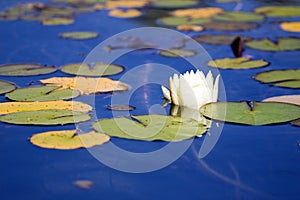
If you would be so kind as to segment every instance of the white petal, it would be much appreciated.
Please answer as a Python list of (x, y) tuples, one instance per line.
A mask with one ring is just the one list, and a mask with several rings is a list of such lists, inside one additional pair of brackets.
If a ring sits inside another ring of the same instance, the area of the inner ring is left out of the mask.
[(213, 81), (213, 76), (211, 71), (209, 71), (206, 76), (206, 81), (212, 93), (213, 89), (213, 83), (214, 79)]
[(162, 91), (165, 99), (169, 100), (170, 102), (171, 100), (171, 98), (169, 89), (165, 88), (167, 87), (161, 86)]
[(180, 82), (179, 98), (180, 104), (181, 105), (191, 108), (198, 108), (197, 99), (197, 97), (189, 83), (182, 75), (179, 80)]
[(213, 100), (212, 98), (213, 102), (217, 102), (218, 99), (219, 85), (220, 74), (216, 77), (213, 90)]
[(173, 78), (173, 80), (171, 76), (169, 80), (170, 92), (170, 98), (173, 104), (178, 105), (179, 105), (178, 95), (179, 85), (179, 79), (177, 74), (174, 74)]

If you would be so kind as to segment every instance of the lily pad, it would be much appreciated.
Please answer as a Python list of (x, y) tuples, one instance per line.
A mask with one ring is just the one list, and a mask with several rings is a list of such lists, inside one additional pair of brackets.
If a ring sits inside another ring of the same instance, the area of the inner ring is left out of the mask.
[(0, 115), (18, 112), (31, 111), (35, 111), (53, 109), (66, 110), (84, 112), (88, 112), (92, 110), (92, 108), (90, 105), (80, 102), (74, 101), (70, 101), (56, 100), (58, 101), (54, 101), (34, 102), (8, 102), (0, 103)]
[(196, 55), (196, 52), (192, 50), (187, 50), (181, 49), (174, 48), (166, 50), (162, 50), (158, 53), (161, 55), (168, 57), (188, 57)]
[(244, 22), (227, 22), (217, 21), (213, 21), (208, 23), (203, 24), (204, 28), (206, 29), (218, 31), (243, 31), (253, 29), (258, 27), (258, 24), (254, 23)]
[(109, 12), (109, 16), (120, 18), (134, 18), (138, 17), (142, 15), (142, 12), (138, 11), (140, 10), (134, 9), (130, 9), (123, 11), (125, 10), (119, 9), (114, 9)]
[[(238, 36), (232, 35), (212, 35), (207, 34), (203, 35), (200, 35), (192, 38), (195, 40), (200, 43), (215, 44), (221, 44), (228, 45), (232, 43)], [(250, 40), (250, 38), (248, 37), (243, 36), (241, 37), (243, 42)]]
[(203, 27), (198, 25), (180, 25), (176, 27), (177, 30), (184, 31), (190, 31), (199, 32), (203, 30)]
[(250, 60), (250, 58), (240, 57), (242, 58), (226, 58), (213, 60), (208, 62), (208, 66), (221, 69), (247, 69), (264, 67), (268, 65), (269, 65), (269, 63), (263, 60)]
[(74, 98), (80, 95), (79, 91), (68, 89), (56, 90), (60, 87), (56, 86), (38, 86), (40, 87), (35, 87), (21, 88), (17, 89), (12, 92), (6, 94), (5, 96), (10, 99), (12, 100), (19, 101), (46, 101), (61, 100), (65, 100), (69, 99)]
[(90, 39), (98, 37), (98, 33), (96, 32), (81, 31), (79, 32), (66, 32), (59, 34), (59, 37), (69, 39), (77, 40), (81, 40)]
[(88, 114), (80, 112), (69, 110), (36, 110), (38, 111), (33, 111), (15, 112), (0, 116), (0, 121), (13, 124), (34, 125), (61, 125), (82, 122), (86, 121), (90, 119), (90, 117)]
[(264, 16), (262, 15), (249, 12), (225, 12), (219, 15), (214, 16), (213, 19), (221, 21), (228, 21), (245, 22), (251, 22), (262, 21), (264, 20)]
[(52, 73), (56, 71), (56, 69), (54, 66), (50, 66), (38, 64), (3, 64), (5, 65), (0, 65), (0, 76), (30, 76), (39, 75), (48, 74)]
[(79, 76), (77, 77), (55, 77), (41, 80), (39, 81), (43, 83), (50, 86), (59, 86), (63, 89), (67, 88), (80, 91), (81, 94), (86, 94), (86, 95), (90, 94), (101, 93), (117, 91), (125, 91), (129, 89), (128, 85), (125, 84), (119, 81), (117, 81), (107, 78), (95, 78), (83, 77)]
[(204, 7), (200, 8), (184, 9), (179, 9), (172, 12), (171, 13), (172, 16), (183, 17), (188, 17), (192, 19), (206, 18), (210, 18), (214, 16), (224, 12), (225, 11), (221, 8), (215, 7)]
[(281, 29), (285, 30), (283, 31), (294, 32), (300, 32), (300, 22), (282, 22), (280, 25)]
[(10, 82), (2, 80), (0, 80), (0, 94), (3, 94), (14, 90), (15, 88), (16, 90), (16, 85)]
[(282, 6), (266, 6), (257, 8), (253, 11), (256, 13), (263, 14), (270, 17), (295, 17), (300, 16), (300, 7), (298, 6), (284, 6), (280, 5)]
[(40, 133), (34, 135), (30, 138), (30, 142), (35, 145), (44, 148), (65, 150), (70, 149), (84, 148), (88, 148), (108, 142), (111, 138), (107, 135), (103, 134), (92, 131), (87, 133), (81, 134), (76, 134), (77, 130), (60, 130), (58, 131), (52, 131)]
[(197, 5), (198, 2), (195, 0), (183, 0), (185, 1), (179, 0), (158, 0), (160, 1), (155, 1), (151, 4), (153, 7), (160, 8), (172, 9), (176, 8), (180, 8), (189, 7)]
[(270, 51), (286, 51), (299, 50), (300, 48), (300, 38), (296, 38), (291, 37), (287, 38), (278, 38), (278, 42), (274, 42), (266, 38), (267, 39), (256, 40), (252, 40), (245, 43), (245, 45), (251, 48), (259, 50)]
[(272, 70), (263, 72), (256, 74), (253, 78), (263, 83), (269, 83), (273, 85), (278, 86), (292, 88), (300, 88), (300, 69), (286, 69), (282, 70)]
[(98, 131), (105, 133), (111, 136), (130, 139), (151, 141), (155, 140), (172, 141), (178, 141), (190, 138), (197, 136), (200, 136), (206, 132), (206, 127), (200, 124), (196, 121), (191, 119), (185, 119), (178, 117), (158, 115), (145, 115), (141, 116), (133, 116), (133, 120), (128, 119), (124, 117), (108, 119), (103, 119), (93, 124), (93, 128)]
[(119, 65), (103, 63), (96, 63), (98, 62), (90, 64), (86, 63), (83, 63), (69, 64), (61, 67), (61, 71), (65, 73), (70, 74), (84, 76), (104, 76), (113, 75), (121, 73), (124, 69), (124, 67)]
[(286, 103), (295, 104), (300, 106), (300, 95), (286, 95), (282, 96), (277, 96), (268, 98), (263, 100), (263, 102), (279, 102)]
[(205, 105), (201, 107), (200, 112), (205, 116), (212, 119), (222, 121), (233, 123), (243, 124), (250, 125), (263, 125), (280, 123), (287, 122), (300, 118), (300, 106), (295, 105), (291, 104), (270, 102), (256, 102), (254, 101), (250, 102), (222, 102), (210, 103)]
[(174, 27), (172, 26), (187, 25), (202, 25), (211, 21), (212, 20), (205, 18), (193, 19), (186, 17), (182, 17), (172, 16), (170, 17), (165, 17), (158, 19), (158, 23), (164, 25)]
[(106, 109), (110, 110), (125, 111), (131, 111), (136, 109), (136, 107), (128, 105), (115, 105), (111, 106), (109, 105), (105, 107), (107, 108)]
[(52, 25), (69, 25), (74, 23), (74, 19), (70, 18), (58, 17), (54, 17), (56, 18), (51, 18), (42, 20), (42, 24), (45, 25), (49, 26)]

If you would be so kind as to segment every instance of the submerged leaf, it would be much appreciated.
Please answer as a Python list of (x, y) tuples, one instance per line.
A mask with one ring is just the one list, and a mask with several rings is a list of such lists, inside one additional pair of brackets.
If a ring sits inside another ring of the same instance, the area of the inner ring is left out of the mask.
[(56, 71), (56, 68), (52, 66), (48, 66), (39, 64), (32, 64), (28, 63), (30, 64), (8, 64), (0, 65), (0, 76), (30, 76), (47, 74), (52, 73)]
[(259, 27), (258, 26), (258, 24), (245, 22), (227, 22), (217, 21), (213, 21), (208, 23), (203, 24), (204, 28), (206, 29), (218, 31), (243, 31), (255, 28)]
[(196, 55), (196, 52), (192, 50), (187, 50), (181, 49), (174, 48), (166, 50), (162, 50), (158, 53), (161, 55), (168, 57), (188, 57)]
[(300, 22), (282, 22), (280, 25), (281, 29), (286, 30), (284, 31), (295, 32), (300, 32)]
[(263, 60), (250, 60), (250, 58), (247, 58), (244, 57), (240, 58), (226, 58), (213, 60), (208, 62), (208, 66), (223, 69), (247, 69), (264, 67), (268, 65), (269, 63)]
[[(300, 126), (300, 117), (299, 119), (292, 121), (291, 124), (295, 126)], [(298, 144), (300, 147), (300, 142)]]
[(119, 81), (117, 81), (107, 78), (91, 78), (83, 77), (77, 76), (79, 77), (56, 77), (40, 80), (41, 82), (50, 86), (61, 86), (61, 88), (67, 88), (77, 90), (82, 94), (88, 95), (89, 94), (101, 93), (117, 91), (125, 91), (129, 89), (127, 85)]
[(0, 80), (0, 94), (3, 94), (14, 90), (15, 88), (16, 90), (16, 85), (10, 82), (2, 80)]
[(205, 116), (212, 119), (222, 121), (233, 123), (252, 125), (263, 125), (280, 123), (287, 122), (291, 121), (295, 119), (300, 118), (300, 106), (295, 105), (291, 104), (270, 102), (247, 102), (219, 102), (207, 104), (205, 106), (201, 107), (200, 112)]
[(19, 112), (27, 111), (31, 111), (46, 110), (51, 109), (68, 110), (73, 111), (88, 112), (92, 110), (92, 108), (90, 105), (80, 102), (74, 101), (70, 101), (56, 100), (58, 101), (54, 101), (34, 102), (8, 102), (0, 103), (0, 115), (5, 114)]
[(197, 136), (200, 136), (206, 132), (206, 127), (200, 124), (196, 121), (191, 119), (185, 119), (178, 117), (167, 116), (159, 115), (145, 115), (143, 116), (133, 116), (133, 120), (128, 119), (123, 117), (119, 118), (105, 119), (100, 120), (94, 124), (93, 123), (93, 128), (98, 131), (105, 133), (111, 136), (130, 139), (151, 141), (155, 140), (172, 141), (178, 141), (190, 138)]
[(73, 183), (73, 184), (78, 187), (82, 189), (90, 189), (93, 185), (94, 183), (92, 181), (88, 180), (78, 180)]
[(105, 107), (107, 108), (106, 109), (110, 110), (125, 111), (131, 111), (136, 109), (136, 107), (128, 105), (115, 105), (111, 106), (109, 105)]
[(124, 11), (121, 9), (114, 9), (109, 12), (109, 16), (121, 18), (133, 18), (141, 16), (142, 14), (139, 10), (135, 9), (129, 9), (125, 11)]
[(266, 15), (270, 17), (295, 17), (300, 16), (300, 7), (298, 6), (285, 6), (281, 5), (279, 6), (266, 6), (257, 8), (253, 11), (256, 13), (262, 14)]
[(252, 40), (245, 43), (245, 45), (251, 48), (260, 50), (269, 51), (287, 51), (296, 50), (300, 49), (300, 38), (296, 38), (291, 37), (287, 38), (278, 38), (278, 43), (273, 42), (266, 38), (267, 39), (256, 40)]
[(80, 134), (76, 134), (77, 130), (62, 130), (58, 131), (53, 131), (45, 132), (33, 135), (30, 139), (30, 142), (35, 145), (43, 148), (58, 149), (64, 150), (68, 149), (87, 148), (102, 144), (109, 141), (110, 137), (107, 135), (99, 133), (92, 131), (88, 133)]
[(69, 39), (77, 40), (81, 40), (90, 39), (98, 37), (98, 33), (96, 32), (80, 31), (76, 31), (78, 32), (66, 32), (59, 34), (59, 37)]
[(4, 115), (0, 116), (0, 121), (13, 124), (35, 125), (61, 125), (75, 123), (86, 121), (90, 119), (90, 116), (86, 113), (69, 110), (55, 110), (50, 109), (46, 110), (41, 110), (31, 111), (17, 112), (11, 113)]
[(283, 70), (272, 70), (263, 72), (256, 74), (253, 78), (263, 83), (269, 83), (276, 86), (292, 88), (300, 88), (300, 69), (285, 69)]
[(238, 37), (240, 37), (242, 40), (244, 42), (251, 39), (248, 37), (243, 36), (229, 35), (211, 35), (205, 34), (207, 35), (200, 35), (192, 38), (195, 40), (200, 43), (215, 44), (225, 44), (229, 45), (230, 44)]
[(37, 86), (39, 87), (35, 87), (21, 88), (17, 89), (12, 92), (6, 94), (6, 97), (12, 100), (19, 101), (46, 101), (61, 100), (65, 100), (69, 99), (74, 98), (80, 95), (79, 91), (69, 89), (57, 90), (60, 87), (56, 86)]
[(286, 95), (282, 96), (277, 96), (268, 98), (263, 100), (263, 102), (279, 102), (286, 103), (295, 104), (300, 106), (300, 95)]
[(61, 71), (65, 73), (70, 74), (84, 76), (103, 76), (114, 75), (120, 73), (124, 70), (124, 67), (122, 66), (113, 64), (101, 63), (96, 62), (96, 63), (89, 64), (87, 63), (83, 63), (69, 64), (61, 67)]
[(264, 16), (257, 14), (249, 12), (225, 12), (219, 15), (214, 16), (214, 18), (213, 19), (221, 21), (228, 21), (245, 22), (249, 22), (262, 21), (264, 20)]

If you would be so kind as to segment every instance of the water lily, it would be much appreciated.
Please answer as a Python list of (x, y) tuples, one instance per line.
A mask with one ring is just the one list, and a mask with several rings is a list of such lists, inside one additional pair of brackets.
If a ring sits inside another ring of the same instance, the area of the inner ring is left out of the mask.
[(212, 102), (216, 102), (218, 98), (219, 83), (220, 75), (216, 76), (215, 82), (212, 74), (210, 70), (205, 77), (203, 72), (199, 70), (195, 71), (197, 72), (191, 71), (186, 73), (182, 75), (174, 74), (173, 77), (170, 77), (169, 82), (170, 90), (163, 86), (161, 88), (165, 99), (176, 105), (182, 106), (194, 109), (198, 109), (205, 104)]

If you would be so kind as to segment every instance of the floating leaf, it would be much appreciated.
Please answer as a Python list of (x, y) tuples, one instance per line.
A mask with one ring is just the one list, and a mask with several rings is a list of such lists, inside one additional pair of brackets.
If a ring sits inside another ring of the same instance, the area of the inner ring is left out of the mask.
[(59, 34), (59, 37), (69, 39), (77, 40), (81, 40), (90, 39), (98, 37), (98, 33), (96, 32), (80, 31), (78, 32), (66, 32)]
[(124, 8), (138, 8), (146, 6), (148, 3), (148, 1), (144, 0), (125, 0), (113, 1), (109, 0), (111, 1), (107, 1), (105, 5), (103, 6), (107, 9)]
[(133, 18), (141, 16), (142, 14), (139, 10), (135, 9), (130, 9), (123, 11), (125, 10), (119, 9), (114, 9), (109, 12), (109, 16), (111, 16), (121, 18)]
[(263, 102), (279, 102), (286, 103), (295, 104), (300, 106), (300, 95), (286, 95), (282, 96), (277, 96), (268, 98), (263, 100)]
[(251, 48), (260, 50), (269, 51), (282, 51), (299, 50), (300, 48), (300, 38), (294, 38), (290, 37), (288, 38), (278, 38), (278, 43), (273, 42), (268, 39), (256, 40), (252, 40), (245, 43), (245, 45)]
[(271, 83), (272, 85), (284, 87), (295, 88), (300, 88), (300, 69), (286, 69), (282, 70), (272, 70), (263, 72), (256, 74), (253, 78), (263, 83)]
[(262, 21), (264, 20), (264, 16), (257, 14), (249, 12), (225, 12), (219, 15), (214, 16), (213, 19), (221, 21), (228, 21), (245, 22), (249, 22)]
[(0, 76), (30, 76), (47, 74), (52, 73), (56, 71), (56, 68), (52, 66), (48, 66), (39, 64), (3, 64), (5, 65), (0, 65)]
[(35, 125), (61, 125), (86, 121), (90, 119), (90, 117), (88, 114), (80, 112), (69, 110), (35, 110), (37, 111), (33, 111), (15, 112), (0, 116), (0, 121), (13, 124)]
[(106, 105), (106, 109), (110, 110), (125, 111), (131, 111), (136, 109), (136, 107), (128, 105), (116, 105), (112, 106), (108, 105), (107, 107)]
[(240, 57), (242, 58), (226, 58), (213, 60), (208, 62), (208, 66), (223, 69), (243, 69), (258, 68), (267, 66), (269, 63), (263, 60), (251, 60), (250, 62), (250, 58)]
[(295, 17), (300, 16), (300, 7), (298, 6), (284, 6), (280, 5), (282, 6), (266, 6), (257, 8), (253, 11), (256, 13), (262, 14), (266, 15), (270, 17)]
[(208, 23), (203, 24), (204, 28), (206, 29), (218, 31), (243, 31), (255, 28), (259, 27), (258, 26), (258, 24), (245, 22), (225, 22), (217, 21), (213, 21)]
[(53, 109), (68, 110), (73, 111), (88, 112), (92, 110), (92, 108), (90, 105), (80, 102), (74, 101), (70, 101), (56, 100), (58, 101), (54, 101), (34, 102), (8, 102), (0, 103), (0, 115), (5, 114), (18, 112), (29, 111), (33, 111), (44, 110)]
[[(296, 126), (300, 126), (300, 117), (299, 119), (292, 121), (291, 124)], [(300, 142), (299, 141), (298, 146), (300, 146)]]
[(99, 133), (92, 131), (88, 133), (80, 134), (76, 134), (77, 130), (61, 130), (59, 131), (53, 131), (45, 132), (33, 135), (30, 139), (30, 142), (35, 145), (43, 148), (56, 149), (60, 149), (64, 150), (68, 149), (87, 148), (102, 144), (109, 141), (110, 137), (107, 135)]
[(56, 86), (38, 86), (40, 87), (35, 87), (21, 88), (17, 89), (12, 92), (6, 94), (6, 97), (12, 100), (19, 101), (47, 101), (60, 100), (64, 100), (74, 98), (80, 95), (79, 91), (68, 89), (56, 90), (60, 87)]
[[(200, 35), (192, 38), (195, 40), (200, 43), (215, 44), (225, 44), (229, 45), (230, 44), (239, 36), (231, 35), (211, 35), (205, 34), (207, 35)], [(243, 42), (244, 42), (250, 39), (249, 37), (242, 36), (241, 38)]]
[(2, 80), (0, 80), (0, 94), (3, 94), (11, 91), (15, 89), (16, 89), (16, 85), (10, 82)]
[(196, 55), (196, 52), (192, 50), (187, 50), (181, 49), (174, 48), (166, 50), (162, 50), (158, 53), (161, 55), (168, 57), (188, 57)]
[(280, 25), (281, 29), (286, 30), (284, 31), (295, 32), (300, 32), (300, 22), (282, 22)]
[(187, 17), (178, 17), (174, 16), (176, 17), (164, 17), (159, 19), (158, 22), (161, 24), (168, 26), (172, 26), (189, 25), (202, 25), (202, 24), (210, 22), (210, 19), (203, 18), (197, 19), (191, 19)]
[(183, 0), (185, 1), (179, 0), (158, 0), (160, 1), (155, 1), (151, 4), (153, 7), (160, 8), (166, 8), (170, 9), (179, 8), (189, 7), (197, 5), (198, 2), (195, 0)]
[(247, 102), (224, 102), (210, 103), (205, 105), (201, 107), (200, 112), (205, 116), (212, 119), (222, 121), (234, 123), (244, 124), (251, 125), (261, 125), (274, 124), (278, 123), (287, 122), (295, 119), (300, 118), (300, 106), (295, 105), (291, 104), (270, 102)]
[(81, 94), (89, 94), (102, 93), (116, 91), (124, 91), (128, 90), (128, 86), (122, 82), (113, 80), (108, 78), (91, 78), (83, 77), (77, 76), (79, 77), (56, 77), (40, 80), (43, 83), (51, 86), (61, 86), (63, 89), (66, 88), (77, 90), (81, 92)]
[(215, 0), (219, 3), (227, 3), (236, 2), (240, 2), (240, 0)]
[(199, 32), (203, 30), (203, 27), (198, 25), (180, 25), (176, 27), (177, 30), (184, 31), (190, 31)]
[(119, 65), (103, 63), (96, 63), (98, 62), (90, 64), (86, 63), (83, 63), (69, 64), (61, 67), (61, 71), (65, 73), (70, 74), (84, 76), (103, 76), (114, 75), (120, 73), (124, 70), (124, 67)]
[(74, 184), (75, 186), (80, 188), (83, 189), (90, 189), (93, 185), (94, 183), (92, 181), (88, 180), (78, 180), (74, 182)]
[(167, 116), (159, 115), (146, 115), (142, 116), (133, 116), (133, 120), (128, 119), (124, 117), (119, 118), (107, 119), (103, 119), (93, 124), (93, 128), (98, 131), (105, 133), (111, 136), (130, 139), (151, 141), (155, 140), (172, 141), (178, 141), (190, 138), (196, 136), (200, 136), (206, 132), (206, 127), (200, 124), (196, 121), (191, 119), (185, 119), (178, 117)]
[(214, 7), (205, 7), (205, 8), (187, 9), (182, 9), (176, 10), (171, 13), (172, 16), (181, 17), (188, 17), (193, 19), (204, 18), (210, 18), (214, 16), (224, 12), (224, 10), (220, 8)]
[(45, 25), (67, 25), (72, 24), (74, 23), (74, 19), (70, 18), (57, 17), (55, 18), (46, 19), (42, 20), (42, 24)]

